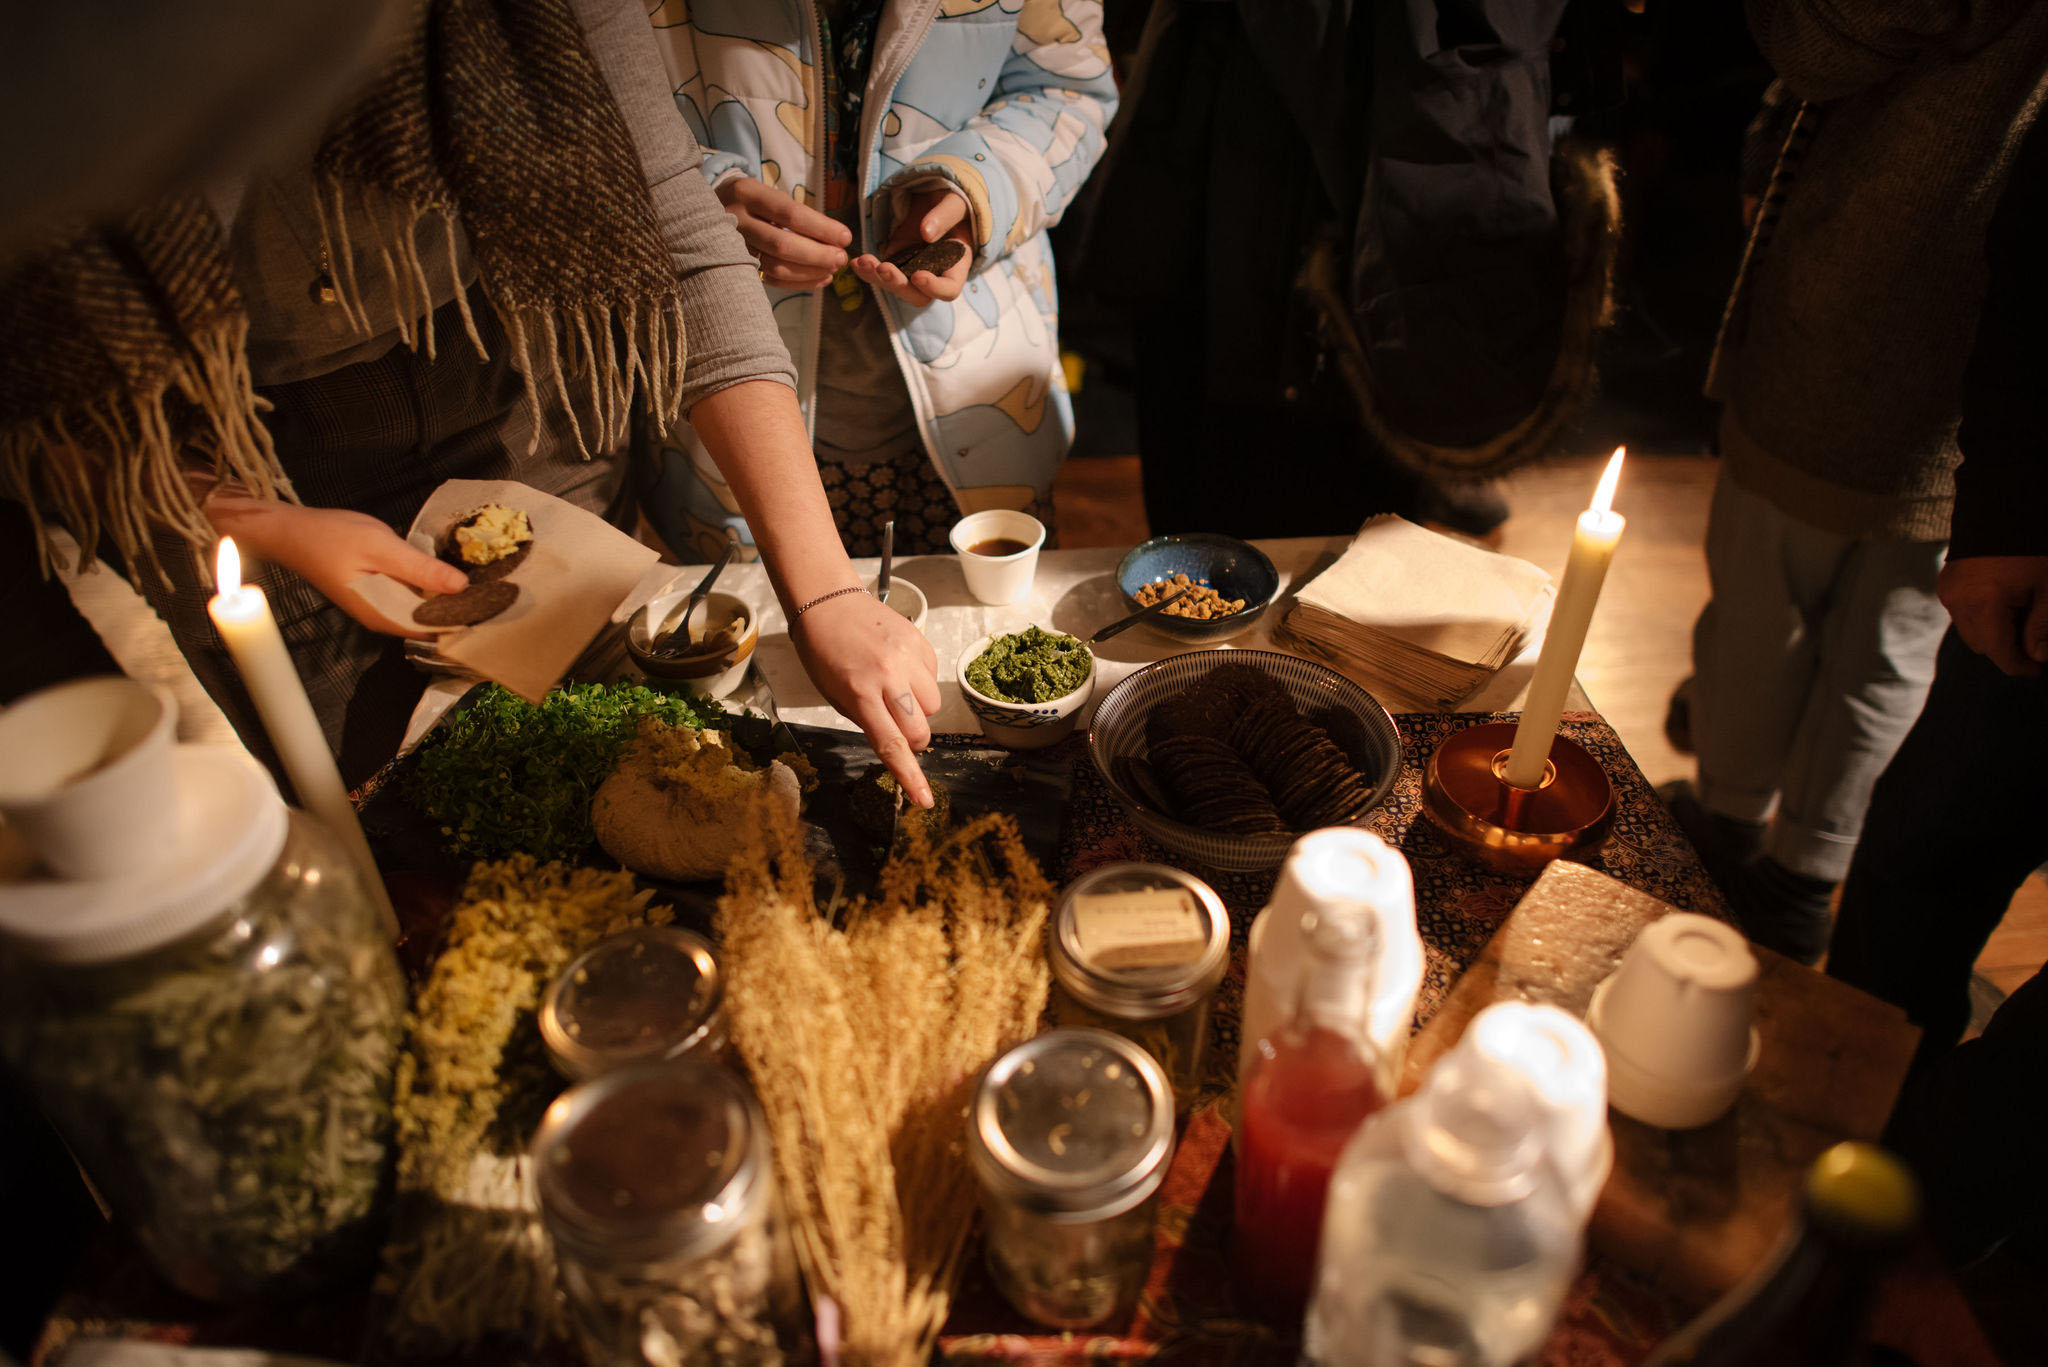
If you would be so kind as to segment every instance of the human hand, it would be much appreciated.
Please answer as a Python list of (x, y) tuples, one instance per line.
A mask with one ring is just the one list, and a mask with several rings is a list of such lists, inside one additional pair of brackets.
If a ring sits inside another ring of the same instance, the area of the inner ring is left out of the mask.
[(1938, 579), (1938, 597), (1950, 613), (1962, 641), (2011, 676), (2036, 677), (2048, 658), (2048, 556), (1973, 556), (1949, 560)]
[[(863, 254), (852, 261), (854, 271), (862, 280), (917, 307), (958, 298), (963, 289), (975, 249), (968, 203), (960, 192), (946, 185), (910, 194), (905, 201), (902, 214), (878, 254)], [(952, 267), (939, 275), (922, 269), (909, 276), (887, 259), (910, 247), (947, 238), (959, 241), (968, 249)]]
[(867, 594), (847, 594), (821, 602), (804, 613), (792, 633), (801, 660), (813, 681), (835, 709), (862, 728), (878, 756), (919, 806), (929, 808), (933, 803), (931, 788), (913, 754), (929, 746), (931, 733), (927, 718), (940, 708), (935, 652), (924, 636), (905, 619)]
[(785, 192), (748, 177), (735, 177), (718, 186), (717, 194), (728, 213), (734, 217), (744, 242), (759, 262), (763, 281), (783, 288), (805, 290), (821, 289), (847, 262), (846, 248), (853, 242), (849, 228), (823, 213), (801, 204)]
[(310, 507), (267, 500), (216, 496), (205, 505), (210, 522), (224, 535), (232, 535), (242, 550), (295, 572), (356, 621), (374, 631), (397, 636), (430, 635), (415, 625), (397, 622), (376, 611), (349, 586), (364, 574), (381, 574), (428, 593), (454, 593), (467, 586), (468, 578), (458, 569), (409, 544), (378, 519), (352, 510)]

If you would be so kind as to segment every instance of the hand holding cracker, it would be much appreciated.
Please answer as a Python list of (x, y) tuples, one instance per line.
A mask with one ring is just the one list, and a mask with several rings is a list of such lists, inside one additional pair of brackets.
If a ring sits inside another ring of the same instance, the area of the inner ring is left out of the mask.
[(972, 224), (966, 199), (952, 186), (938, 185), (905, 195), (899, 219), (878, 254), (864, 254), (854, 259), (852, 268), (861, 279), (917, 307), (958, 298), (965, 285), (974, 247)]
[(394, 636), (431, 635), (416, 624), (393, 618), (370, 604), (350, 586), (363, 576), (382, 575), (427, 594), (459, 594), (469, 582), (465, 573), (410, 544), (375, 517), (346, 509), (319, 508), (217, 493), (208, 503), (209, 518), (223, 535), (232, 535), (246, 553), (293, 571), (366, 628)]

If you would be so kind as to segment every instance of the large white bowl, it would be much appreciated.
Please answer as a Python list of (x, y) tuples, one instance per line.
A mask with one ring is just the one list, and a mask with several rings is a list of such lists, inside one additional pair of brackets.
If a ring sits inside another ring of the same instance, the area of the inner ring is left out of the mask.
[(973, 689), (967, 682), (968, 666), (998, 638), (987, 634), (969, 645), (959, 656), (956, 670), (961, 692), (986, 737), (997, 744), (1014, 749), (1044, 748), (1071, 735), (1085, 706), (1092, 697), (1097, 674), (1096, 664), (1091, 651), (1088, 676), (1078, 688), (1061, 698), (1045, 703), (1017, 704), (989, 697)]

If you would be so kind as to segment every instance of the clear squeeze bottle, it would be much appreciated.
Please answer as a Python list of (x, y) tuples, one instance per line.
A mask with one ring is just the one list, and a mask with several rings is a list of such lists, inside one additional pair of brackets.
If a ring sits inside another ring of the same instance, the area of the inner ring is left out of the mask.
[(1278, 1324), (1297, 1326), (1311, 1287), (1328, 1183), (1343, 1148), (1362, 1122), (1386, 1104), (1388, 1078), (1369, 1026), (1379, 934), (1375, 917), (1367, 907), (1329, 907), (1305, 920), (1306, 959), (1292, 1011), (1270, 1033), (1256, 1041), (1241, 1086), (1240, 1146), (1236, 1170), (1234, 1251), (1242, 1281), (1253, 1303)]
[(1513, 1070), (1468, 1050), (1447, 1055), (1417, 1094), (1377, 1114), (1347, 1147), (1330, 1188), (1314, 1295), (1305, 1324), (1303, 1361), (1321, 1367), (1428, 1364), (1432, 1367), (1509, 1367), (1534, 1355), (1547, 1336), (1580, 1255), (1580, 1222), (1545, 1145), (1545, 1118), (1527, 1082)]

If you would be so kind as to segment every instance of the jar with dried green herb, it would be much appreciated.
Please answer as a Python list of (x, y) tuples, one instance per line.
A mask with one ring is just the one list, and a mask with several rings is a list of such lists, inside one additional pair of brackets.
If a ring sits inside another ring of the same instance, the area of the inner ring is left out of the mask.
[(178, 747), (178, 833), (168, 852), (143, 867), (102, 880), (30, 878), (0, 885), (0, 1041), (113, 1213), (130, 1224), (164, 1276), (184, 1292), (216, 1301), (307, 1290), (358, 1271), (374, 1251), (373, 1211), (383, 1186), (392, 1121), (391, 1090), (406, 990), (394, 951), (357, 869), (325, 827), (283, 805), (267, 775), (245, 756), (220, 748)]
[(1185, 1113), (1199, 1094), (1204, 1080), (1209, 1005), (1227, 967), (1230, 932), (1228, 913), (1214, 891), (1200, 878), (1161, 864), (1117, 862), (1091, 871), (1067, 887), (1049, 924), (1046, 949), (1054, 983), (1052, 1010), (1056, 1024), (1109, 1029), (1149, 1051), (1167, 1072), (1178, 1110)]
[(736, 1071), (693, 1057), (667, 1062), (633, 1064), (570, 1088), (550, 1106), (532, 1142), (531, 1159), (543, 1220), (552, 1241), (573, 1335), (590, 1367), (719, 1367), (775, 1367), (798, 1358), (802, 1344), (800, 1291), (794, 1250), (777, 1207), (768, 1133), (758, 1104)]

